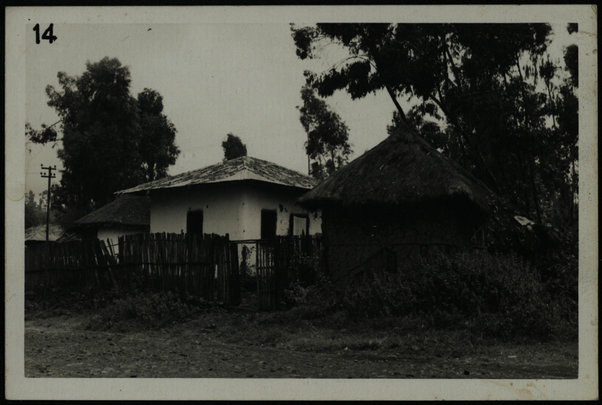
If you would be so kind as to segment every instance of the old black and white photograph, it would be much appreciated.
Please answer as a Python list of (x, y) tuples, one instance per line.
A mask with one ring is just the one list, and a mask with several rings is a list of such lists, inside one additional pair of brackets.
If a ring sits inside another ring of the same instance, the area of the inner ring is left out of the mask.
[(593, 399), (598, 397), (597, 226), (597, 11), (595, 6), (454, 6), (206, 7), (6, 7), (6, 238), (6, 359), (7, 393), (12, 399)]

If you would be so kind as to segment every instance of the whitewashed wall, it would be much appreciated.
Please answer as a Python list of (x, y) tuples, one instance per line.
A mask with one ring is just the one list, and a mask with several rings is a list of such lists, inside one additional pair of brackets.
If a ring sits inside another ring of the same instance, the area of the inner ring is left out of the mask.
[[(307, 214), (306, 210), (295, 204), (295, 200), (303, 193), (299, 190), (267, 186), (257, 183), (226, 182), (207, 186), (155, 191), (151, 193), (151, 217), (150, 232), (174, 232), (179, 233), (186, 230), (186, 218), (189, 210), (203, 209), (203, 232), (223, 235), (229, 233), (231, 240), (259, 239), (261, 232), (261, 209), (275, 209), (277, 213), (277, 235), (284, 235), (288, 234), (290, 214)], [(321, 233), (321, 216), (317, 213), (309, 213), (310, 225), (310, 234)]]
[(100, 227), (97, 231), (97, 239), (105, 241), (109, 239), (112, 245), (115, 253), (118, 253), (118, 240), (119, 236), (125, 235), (142, 233), (143, 231), (130, 228), (126, 227), (122, 228), (118, 227)]
[(204, 191), (194, 188), (182, 188), (170, 190), (162, 190), (151, 193), (150, 231), (153, 233), (158, 232), (186, 232), (187, 213), (191, 210), (203, 209), (203, 232), (224, 235), (228, 233), (231, 239), (242, 239), (241, 214), (243, 205), (242, 190), (238, 187), (228, 187), (222, 184), (215, 184)]
[(261, 234), (261, 209), (276, 210), (277, 215), (276, 232), (277, 235), (287, 235), (289, 231), (290, 214), (308, 215), (309, 219), (309, 234), (321, 233), (321, 218), (319, 214), (309, 213), (305, 209), (296, 204), (296, 199), (300, 197), (302, 192), (292, 189), (281, 189), (270, 187), (262, 187), (258, 188), (251, 185), (246, 185), (244, 199), (245, 203), (243, 211), (243, 224), (245, 239), (259, 239)]

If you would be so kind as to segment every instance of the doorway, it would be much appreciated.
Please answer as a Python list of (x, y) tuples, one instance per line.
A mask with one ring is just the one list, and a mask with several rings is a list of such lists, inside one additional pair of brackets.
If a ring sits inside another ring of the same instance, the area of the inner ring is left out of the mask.
[(203, 210), (190, 210), (187, 214), (187, 221), (186, 232), (189, 234), (203, 235)]
[(277, 211), (275, 210), (261, 209), (261, 231), (260, 236), (262, 240), (273, 239), (276, 235)]

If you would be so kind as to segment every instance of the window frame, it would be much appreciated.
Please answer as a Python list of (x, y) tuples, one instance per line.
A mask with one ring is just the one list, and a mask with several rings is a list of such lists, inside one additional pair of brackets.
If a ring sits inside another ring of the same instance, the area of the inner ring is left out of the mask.
[[(294, 218), (296, 217), (305, 219), (305, 236), (309, 235), (309, 215), (306, 213), (300, 214), (302, 213), (291, 213), (289, 217), (289, 233), (288, 231), (289, 236), (295, 236), (293, 232), (294, 230)], [(298, 236), (302, 236), (300, 235), (295, 235)]]

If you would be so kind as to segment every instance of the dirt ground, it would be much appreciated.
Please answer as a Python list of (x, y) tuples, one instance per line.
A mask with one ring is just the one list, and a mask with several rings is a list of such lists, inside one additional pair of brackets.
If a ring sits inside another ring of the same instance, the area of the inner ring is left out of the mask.
[(279, 378), (529, 378), (577, 378), (577, 342), (559, 342), (540, 344), (483, 343), (475, 345), (461, 335), (437, 333), (424, 335), (393, 333), (385, 328), (374, 330), (367, 328), (349, 330), (310, 321), (298, 321), (286, 326), (267, 316), (228, 311), (201, 315), (192, 320), (157, 330), (133, 328), (121, 332), (88, 330), (91, 314), (75, 314), (28, 317), (25, 322), (25, 377), (122, 377)]

